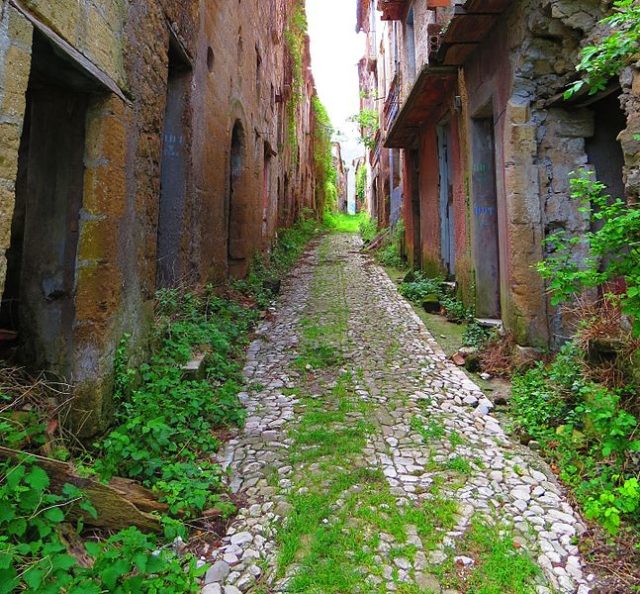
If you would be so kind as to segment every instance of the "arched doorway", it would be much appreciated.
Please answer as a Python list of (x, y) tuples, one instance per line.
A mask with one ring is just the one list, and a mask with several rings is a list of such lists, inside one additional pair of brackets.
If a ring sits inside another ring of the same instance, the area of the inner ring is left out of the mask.
[(234, 277), (242, 276), (245, 272), (247, 255), (247, 235), (245, 231), (248, 223), (246, 202), (243, 190), (243, 179), (246, 168), (246, 140), (244, 128), (239, 120), (234, 123), (231, 140), (229, 178), (229, 186), (227, 210), (227, 248), (228, 270), (229, 276)]

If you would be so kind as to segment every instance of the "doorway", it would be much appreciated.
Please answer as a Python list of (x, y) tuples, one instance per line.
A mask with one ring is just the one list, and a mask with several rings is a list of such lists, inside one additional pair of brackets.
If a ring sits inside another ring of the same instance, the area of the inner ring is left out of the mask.
[(191, 79), (190, 64), (183, 58), (178, 42), (171, 37), (168, 55), (169, 59), (161, 168), (161, 182), (158, 223), (156, 284), (160, 289), (174, 286), (181, 280), (182, 272), (181, 261), (182, 231), (187, 188), (187, 174), (189, 149), (188, 144), (187, 115), (190, 83)]
[(627, 126), (626, 117), (620, 106), (620, 93), (614, 93), (593, 103), (590, 107), (594, 114), (594, 135), (586, 140), (586, 148), (589, 161), (595, 168), (597, 179), (606, 186), (608, 194), (615, 198), (625, 198), (625, 186), (623, 178), (624, 160), (624, 154), (618, 136)]
[(437, 131), (438, 153), (439, 185), (440, 241), (442, 262), (449, 278), (455, 278), (455, 221), (454, 216), (452, 162), (450, 146), (450, 127), (448, 123), (438, 126)]
[(473, 243), (475, 259), (476, 281), (476, 312), (480, 318), (501, 319), (500, 290), (499, 225), (498, 221), (494, 121), (492, 117), (472, 119), (472, 159), (473, 165), (472, 182), (473, 204)]
[(73, 62), (54, 48), (46, 38), (36, 30), (33, 37), (31, 70), (26, 98), (25, 116), (19, 154), (11, 242), (7, 255), (7, 274), (0, 312), (1, 326), (16, 333), (17, 360), (33, 369), (46, 370), (70, 380), (73, 326), (75, 319), (75, 293), (77, 252), (81, 208), (83, 200), (85, 137), (87, 114), (92, 94), (98, 90), (96, 83)]
[(244, 202), (242, 183), (245, 167), (246, 141), (244, 127), (240, 121), (236, 121), (232, 131), (230, 154), (229, 179), (229, 187), (227, 203), (227, 252), (229, 276), (234, 277), (241, 276), (244, 272), (247, 254), (247, 238), (245, 234), (247, 219), (246, 206)]
[(421, 227), (420, 183), (419, 154), (417, 150), (411, 149), (405, 153), (408, 159), (407, 169), (410, 173), (411, 178), (410, 182), (411, 202), (411, 213), (413, 237), (413, 269), (420, 269), (422, 262)]

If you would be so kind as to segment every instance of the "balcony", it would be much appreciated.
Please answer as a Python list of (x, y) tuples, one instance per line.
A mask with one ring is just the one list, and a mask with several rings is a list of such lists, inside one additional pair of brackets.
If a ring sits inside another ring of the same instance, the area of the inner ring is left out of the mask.
[(383, 110), (384, 131), (389, 131), (396, 119), (400, 108), (400, 83), (398, 75), (396, 75), (391, 84)]
[(382, 20), (387, 21), (402, 20), (404, 15), (405, 10), (408, 3), (407, 0), (378, 0), (378, 10), (382, 12)]
[(438, 63), (445, 66), (459, 66), (463, 64), (487, 36), (498, 18), (511, 4), (513, 0), (467, 0), (455, 4), (452, 18), (440, 37), (440, 44), (437, 54)]

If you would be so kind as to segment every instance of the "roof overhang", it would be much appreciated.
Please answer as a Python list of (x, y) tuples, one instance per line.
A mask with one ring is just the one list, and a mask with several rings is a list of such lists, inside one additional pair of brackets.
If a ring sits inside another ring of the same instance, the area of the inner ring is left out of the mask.
[(402, 20), (407, 6), (407, 0), (378, 0), (378, 10), (382, 12), (381, 20), (385, 21), (391, 21)]
[(410, 148), (414, 143), (420, 130), (426, 121), (449, 99), (457, 81), (457, 68), (445, 66), (426, 66), (419, 74), (409, 96), (403, 105), (385, 140), (384, 147), (389, 148)]
[(468, 0), (463, 4), (455, 5), (453, 15), (445, 31), (443, 31), (437, 57), (439, 63), (448, 66), (460, 66), (464, 63), (488, 34), (501, 14), (511, 5), (513, 0)]

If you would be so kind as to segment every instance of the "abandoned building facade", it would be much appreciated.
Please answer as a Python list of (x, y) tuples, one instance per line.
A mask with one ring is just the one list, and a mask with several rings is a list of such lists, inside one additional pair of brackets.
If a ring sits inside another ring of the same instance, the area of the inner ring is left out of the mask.
[(358, 1), (356, 31), (365, 34), (365, 54), (358, 64), (358, 69), (360, 88), (360, 109), (363, 114), (376, 124), (362, 130), (363, 136), (367, 136), (365, 164), (367, 168), (367, 182), (365, 188), (365, 201), (368, 214), (382, 228), (396, 224), (401, 217), (402, 205), (402, 173), (399, 148), (389, 149), (383, 146), (389, 125), (396, 117), (399, 104), (398, 97), (400, 80), (400, 41), (398, 24), (394, 22), (381, 22), (377, 12), (375, 0)]
[(519, 344), (542, 347), (558, 345), (566, 339), (569, 329), (562, 311), (551, 305), (544, 282), (535, 268), (546, 254), (545, 236), (562, 228), (575, 236), (590, 228), (589, 218), (570, 197), (570, 175), (582, 168), (592, 170), (614, 196), (636, 201), (640, 193), (640, 164), (638, 160), (640, 121), (640, 72), (631, 66), (602, 93), (564, 98), (563, 93), (576, 76), (580, 48), (600, 35), (599, 23), (608, 5), (598, 0), (360, 0), (358, 8), (358, 26), (370, 31), (378, 19), (370, 16), (375, 9), (398, 46), (392, 84), (382, 89), (386, 116), (380, 119), (381, 144), (389, 151), (402, 151), (403, 218), (405, 223), (407, 256), (412, 266), (457, 282), (458, 289), (467, 305), (474, 305), (477, 317), (501, 321)]
[(255, 252), (268, 252), (279, 227), (293, 223), (303, 210), (315, 208), (312, 99), (316, 91), (309, 67), (309, 49), (302, 33), (290, 31), (291, 18), (303, 8), (299, 0), (245, 0), (240, 2), (185, 0), (78, 0), (74, 2), (3, 0), (0, 5), (0, 277), (2, 328), (17, 333), (19, 359), (33, 368), (49, 371), (75, 385), (74, 417), (85, 433), (94, 433), (108, 416), (115, 351), (125, 332), (140, 350), (146, 344), (156, 290), (186, 283), (217, 282), (244, 275)]

